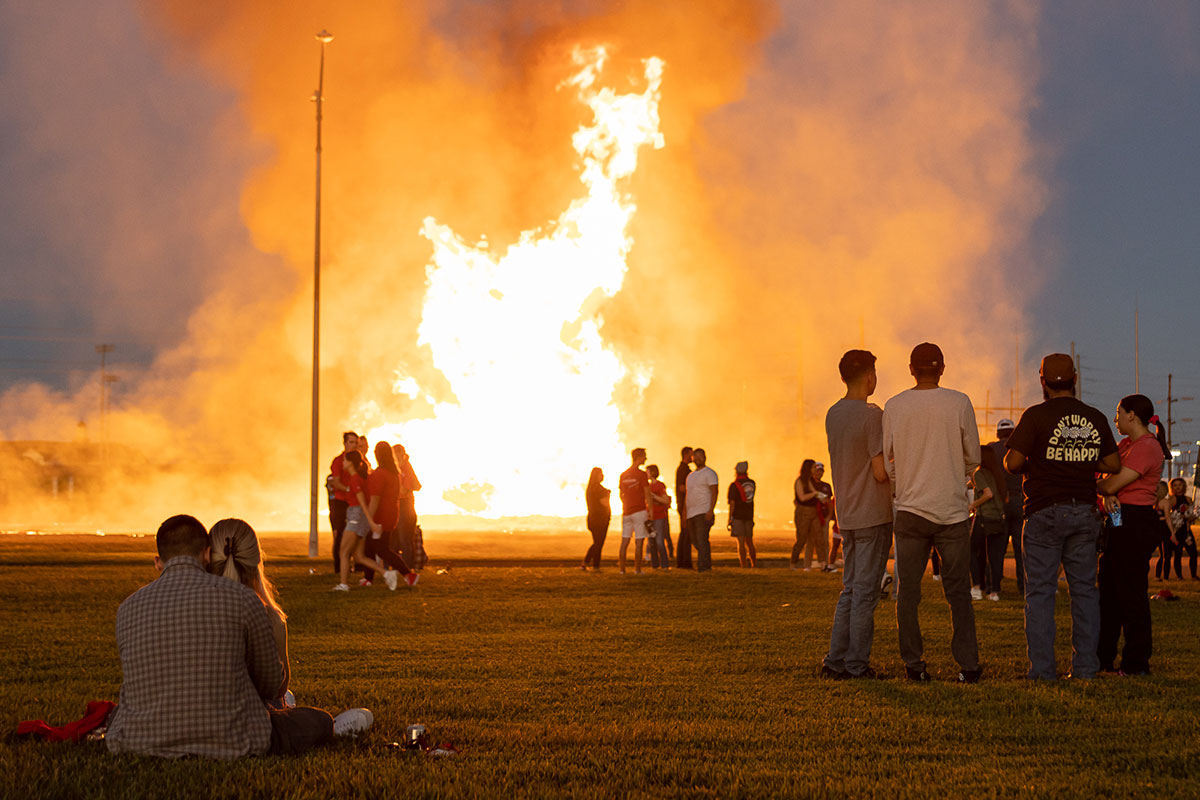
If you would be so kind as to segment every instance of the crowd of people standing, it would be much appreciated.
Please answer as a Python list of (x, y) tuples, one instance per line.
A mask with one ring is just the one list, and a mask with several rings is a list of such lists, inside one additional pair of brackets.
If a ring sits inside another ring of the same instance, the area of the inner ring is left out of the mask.
[[(915, 385), (889, 399), (882, 409), (868, 401), (876, 389), (875, 355), (863, 350), (848, 351), (838, 365), (847, 393), (827, 412), (826, 425), (832, 484), (824, 482), (825, 464), (806, 458), (794, 483), (795, 537), (790, 568), (836, 571), (836, 552), (829, 549), (829, 526), (843, 549), (843, 577), (822, 674), (838, 679), (875, 676), (869, 660), (876, 607), (889, 580), (887, 565), (893, 551), (897, 628), (906, 679), (929, 681), (918, 614), (922, 578), (932, 557), (951, 616), (951, 647), (960, 682), (974, 683), (983, 675), (972, 601), (1000, 600), (1006, 552), (1012, 542), (1018, 593), (1024, 602), (1029, 679), (1054, 680), (1055, 601), (1060, 573), (1065, 576), (1072, 612), (1072, 678), (1089, 679), (1102, 671), (1145, 675), (1150, 669), (1151, 627), (1147, 588), (1150, 557), (1159, 550), (1159, 575), (1182, 577), (1182, 555), (1187, 552), (1192, 577), (1196, 576), (1196, 548), (1191, 526), (1197, 515), (1183, 481), (1161, 482), (1163, 463), (1171, 458), (1163, 428), (1149, 399), (1137, 393), (1121, 399), (1113, 422), (1123, 438), (1118, 444), (1104, 415), (1076, 398), (1075, 361), (1065, 354), (1048, 354), (1039, 371), (1045, 401), (1026, 410), (1018, 421), (1000, 420), (995, 441), (981, 445), (973, 405), (966, 394), (940, 385), (946, 364), (939, 346), (924, 342), (913, 349), (908, 366)], [(634, 573), (643, 573), (643, 548), (648, 539), (653, 569), (670, 570), (669, 496), (641, 447), (618, 480), (622, 536), (617, 567), (626, 573), (629, 541), (635, 542)], [(675, 568), (689, 569), (712, 570), (710, 537), (720, 486), (703, 449), (684, 447), (676, 474), (675, 500), (680, 532), (673, 547)], [(742, 567), (758, 565), (753, 538), (755, 485), (743, 460), (727, 490), (729, 525)], [(597, 570), (612, 512), (601, 469), (595, 468), (587, 485), (588, 525), (594, 539), (582, 567)]]

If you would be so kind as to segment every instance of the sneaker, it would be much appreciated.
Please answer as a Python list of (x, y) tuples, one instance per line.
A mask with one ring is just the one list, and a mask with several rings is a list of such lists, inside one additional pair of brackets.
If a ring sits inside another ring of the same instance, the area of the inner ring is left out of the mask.
[(397, 590), (399, 577), (397, 570), (390, 569), (384, 572), (384, 580), (389, 590), (393, 591)]
[(906, 666), (905, 671), (907, 680), (917, 682), (931, 682), (932, 679), (928, 672), (924, 669), (918, 670), (913, 669)]
[(338, 737), (354, 737), (370, 728), (374, 721), (372, 712), (364, 708), (354, 708), (342, 712), (334, 718), (333, 729), (334, 735)]
[(350, 589), (348, 585), (344, 583), (340, 583), (333, 587), (332, 591), (337, 592), (349, 592)]
[(971, 596), (973, 600), (981, 600), (983, 597), (982, 590), (978, 587), (972, 587), (971, 592)]
[(885, 573), (881, 581), (881, 592), (887, 593), (889, 589), (893, 583), (893, 579), (892, 575)]
[(974, 670), (963, 670), (958, 673), (957, 680), (960, 683), (976, 683), (980, 680), (982, 673), (982, 669), (979, 668)]
[(372, 586), (372, 582), (364, 577), (359, 580), (359, 587), (368, 587)]
[(408, 572), (404, 578), (405, 582), (410, 589), (414, 587), (418, 583), (419, 579), (419, 573), (413, 572)]
[(821, 568), (822, 572), (830, 573), (828, 572), (836, 572), (837, 568), (832, 565), (828, 564)]
[(991, 593), (987, 595), (987, 600), (995, 602), (1000, 600), (1000, 595), (995, 592)]
[(935, 582), (941, 582), (942, 578), (940, 574), (934, 574), (932, 577)]
[(819, 674), (821, 678), (836, 680), (841, 680), (847, 677), (847, 673), (832, 669), (832, 668), (826, 665), (822, 664)]

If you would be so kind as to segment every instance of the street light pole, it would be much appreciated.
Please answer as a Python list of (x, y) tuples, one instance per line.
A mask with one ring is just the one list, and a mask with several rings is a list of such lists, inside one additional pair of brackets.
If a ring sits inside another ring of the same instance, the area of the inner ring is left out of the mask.
[(325, 54), (325, 46), (334, 39), (325, 29), (314, 37), (320, 42), (320, 60), (318, 86), (313, 98), (316, 108), (315, 189), (314, 291), (312, 377), (312, 394), (310, 494), (310, 525), (308, 554), (310, 558), (318, 557), (318, 482), (319, 472), (318, 457), (319, 435), (319, 359), (321, 241), (321, 178), (323, 79)]

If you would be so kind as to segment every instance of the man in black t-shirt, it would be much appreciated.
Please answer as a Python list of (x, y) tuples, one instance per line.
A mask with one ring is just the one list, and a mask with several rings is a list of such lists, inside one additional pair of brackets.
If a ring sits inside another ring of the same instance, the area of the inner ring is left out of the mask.
[(692, 569), (692, 549), (690, 533), (686, 521), (686, 506), (685, 501), (687, 477), (691, 471), (693, 448), (686, 446), (681, 449), (681, 461), (677, 468), (676, 475), (676, 506), (680, 519), (680, 531), (676, 545), (676, 563), (678, 569)]
[(1096, 505), (1095, 472), (1115, 473), (1121, 469), (1117, 446), (1105, 415), (1074, 397), (1076, 376), (1073, 359), (1065, 354), (1050, 354), (1041, 361), (1041, 380), (1045, 401), (1026, 410), (1009, 438), (1005, 465), (1009, 472), (1023, 474), (1024, 515), (1023, 540), (1025, 579), (1025, 628), (1029, 661), (1028, 678), (1052, 681), (1057, 678), (1054, 648), (1055, 630), (1054, 611), (1059, 565), (1066, 572), (1072, 612), (1072, 678), (1092, 679), (1100, 667), (1097, 652), (1100, 620), (1097, 584), (1097, 543), (1102, 521)]

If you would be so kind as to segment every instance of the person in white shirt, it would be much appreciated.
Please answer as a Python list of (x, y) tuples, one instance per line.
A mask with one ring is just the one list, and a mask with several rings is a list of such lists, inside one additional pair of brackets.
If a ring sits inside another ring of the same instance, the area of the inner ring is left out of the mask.
[(687, 522), (691, 537), (691, 542), (697, 552), (697, 572), (709, 571), (712, 567), (709, 534), (714, 521), (719, 485), (717, 473), (706, 465), (706, 455), (703, 449), (695, 448), (692, 455), (696, 469), (687, 475), (685, 495)]
[(932, 548), (936, 548), (942, 562), (942, 587), (952, 615), (952, 654), (959, 665), (958, 682), (976, 683), (981, 675), (971, 594), (969, 521), (967, 479), (980, 462), (980, 447), (973, 405), (965, 394), (939, 386), (945, 360), (938, 345), (923, 342), (912, 350), (909, 369), (917, 384), (888, 400), (883, 413), (884, 458), (894, 490), (895, 571), (898, 584), (897, 619), (900, 651), (909, 680), (930, 681), (923, 655), (923, 646), (918, 615), (922, 579)]

